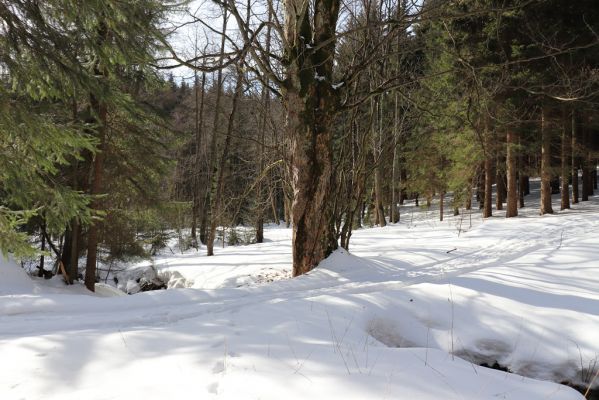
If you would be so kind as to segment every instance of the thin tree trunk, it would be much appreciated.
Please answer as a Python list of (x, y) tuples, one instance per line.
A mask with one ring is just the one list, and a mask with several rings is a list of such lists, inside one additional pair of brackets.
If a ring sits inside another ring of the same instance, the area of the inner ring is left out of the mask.
[(571, 165), (570, 157), (571, 153), (572, 131), (572, 114), (568, 107), (564, 109), (561, 146), (561, 186), (560, 190), (561, 200), (561, 210), (568, 209), (570, 208), (569, 184)]
[(519, 179), (519, 187), (518, 191), (519, 201), (519, 208), (523, 208), (525, 205), (524, 200), (524, 196), (526, 189), (526, 177), (520, 174)]
[(542, 138), (541, 149), (541, 200), (540, 211), (541, 215), (553, 213), (551, 194), (551, 133), (548, 125), (546, 111), (544, 105), (541, 109), (541, 134)]
[[(374, 192), (376, 224), (382, 227), (386, 226), (386, 220), (383, 206), (382, 195), (382, 145), (382, 125), (379, 121), (378, 131), (374, 123), (375, 119), (373, 117), (372, 122), (373, 158), (375, 163), (374, 176)], [(372, 99), (371, 104), (371, 111), (374, 115), (376, 112), (377, 117), (382, 115), (382, 98), (380, 99)], [(376, 118), (377, 122), (380, 118)], [(376, 134), (377, 130), (379, 134)]]
[[(100, 210), (100, 200), (96, 197), (102, 193), (105, 155), (107, 147), (106, 140), (107, 114), (107, 110), (106, 103), (99, 101), (93, 94), (90, 98), (91, 107), (97, 119), (98, 126), (97, 131), (99, 143), (97, 151), (94, 158), (92, 180), (90, 187), (90, 193), (92, 197), (92, 201), (90, 205), (91, 210)], [(95, 221), (88, 227), (87, 240), (87, 257), (86, 262), (85, 285), (87, 289), (93, 292), (95, 291), (97, 259), (97, 251), (99, 239), (98, 233), (99, 221)]]
[[(222, 212), (222, 200), (224, 187), (225, 171), (229, 155), (231, 137), (235, 120), (238, 102), (243, 88), (243, 76), (240, 65), (238, 70), (236, 86), (232, 102), (232, 106), (228, 122), (226, 135), (221, 158), (218, 167), (218, 171), (215, 184), (215, 191), (212, 204), (210, 228), (207, 244), (207, 255), (210, 256), (214, 255), (214, 244), (217, 228)], [(223, 245), (225, 239), (223, 233)]]
[[(260, 175), (265, 167), (265, 133), (267, 125), (267, 118), (269, 111), (269, 104), (270, 100), (267, 86), (269, 85), (269, 81), (268, 80), (263, 84), (261, 97), (262, 103), (262, 116), (260, 132), (260, 141), (258, 150), (260, 155)], [(266, 201), (263, 187), (262, 180), (261, 178), (257, 186), (257, 207), (256, 230), (256, 243), (262, 243), (264, 239), (264, 214)], [(270, 6), (268, 9), (268, 22), (266, 34), (266, 40), (265, 49), (268, 54), (270, 52), (271, 42), (271, 33), (272, 11)], [(249, 3), (248, 5), (248, 13), (249, 11)]]
[(439, 217), (441, 222), (443, 221), (444, 217), (444, 207), (445, 197), (445, 193), (443, 190), (440, 194), (439, 204), (440, 212)]
[(43, 222), (42, 221), (40, 230), (41, 242), (41, 252), (39, 266), (39, 271), (38, 276), (41, 276), (40, 277), (44, 275), (45, 253), (46, 248), (45, 245), (46, 245), (45, 236), (43, 233), (45, 230), (45, 222)]
[(196, 249), (198, 245), (196, 231), (198, 216), (203, 214), (202, 206), (204, 206), (203, 201), (204, 197), (201, 192), (202, 181), (201, 176), (202, 169), (201, 162), (201, 155), (203, 140), (204, 122), (204, 108), (205, 88), (206, 74), (202, 72), (201, 85), (201, 97), (198, 92), (198, 79), (195, 75), (194, 84), (194, 95), (196, 150), (194, 162), (193, 198), (192, 217), (191, 238)]
[(397, 190), (396, 186), (397, 176), (398, 148), (399, 124), (399, 106), (398, 93), (395, 94), (394, 115), (393, 149), (392, 171), (391, 186), (391, 212), (390, 219), (393, 224), (399, 222), (400, 218), (399, 210), (397, 206), (397, 201), (396, 194)]
[(587, 119), (585, 114), (583, 114), (581, 127), (582, 129), (582, 144), (583, 142), (582, 157), (582, 201), (588, 201), (590, 195), (592, 195), (592, 189), (591, 174), (589, 162), (589, 135), (588, 130)]
[(488, 154), (484, 162), (485, 176), (484, 185), (483, 208), (483, 218), (487, 218), (492, 216), (492, 187), (493, 175), (492, 160)]
[(499, 162), (497, 166), (496, 177), (496, 210), (503, 210), (504, 194), (504, 182), (501, 169), (499, 167)]
[(279, 214), (277, 208), (277, 203), (276, 188), (270, 191), (270, 200), (273, 220), (276, 225), (280, 224)]
[[(264, 237), (264, 211), (266, 200), (264, 194), (264, 189), (261, 177), (256, 188), (256, 243), (263, 243)], [(268, 106), (269, 101), (268, 97), (267, 88), (262, 88), (262, 107), (263, 113), (259, 129), (260, 131), (259, 156), (259, 172), (261, 175), (265, 167), (265, 147), (264, 143), (267, 118)]]
[(516, 167), (517, 161), (516, 150), (515, 146), (518, 141), (516, 133), (512, 129), (509, 129), (506, 136), (507, 150), (506, 156), (507, 190), (506, 218), (514, 217), (518, 215), (518, 204), (517, 181), (516, 177), (517, 175)]
[(579, 185), (578, 172), (579, 168), (577, 143), (579, 133), (577, 121), (577, 115), (575, 110), (572, 110), (571, 119), (571, 146), (570, 144), (571, 152), (571, 168), (572, 190), (572, 204), (577, 204), (579, 201)]
[[(213, 255), (214, 238), (215, 234), (212, 230), (212, 226), (215, 215), (211, 215), (208, 219), (208, 212), (214, 210), (212, 195), (217, 190), (214, 186), (216, 182), (215, 176), (217, 172), (217, 165), (218, 159), (217, 152), (218, 132), (220, 124), (221, 103), (223, 87), (223, 71), (220, 67), (217, 73), (216, 94), (212, 132), (212, 140), (210, 146), (210, 153), (209, 158), (210, 162), (208, 181), (210, 184), (205, 196), (201, 224), (201, 236), (205, 236), (205, 240), (201, 238), (202, 242), (206, 242), (208, 255)], [(221, 41), (219, 59), (219, 63), (222, 67), (224, 57), (226, 36), (222, 34)], [(225, 33), (228, 19), (226, 6), (223, 10), (223, 31)]]
[(70, 258), (67, 271), (69, 278), (69, 283), (72, 284), (74, 280), (78, 280), (79, 270), (78, 272), (79, 252), (79, 248), (81, 240), (81, 226), (78, 220), (76, 218), (72, 224), (71, 231), (72, 229), (71, 240), (71, 249)]

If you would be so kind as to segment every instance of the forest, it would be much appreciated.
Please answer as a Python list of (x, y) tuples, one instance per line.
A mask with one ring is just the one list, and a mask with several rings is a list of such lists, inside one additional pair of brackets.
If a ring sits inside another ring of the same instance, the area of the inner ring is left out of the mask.
[[(85, 349), (105, 338), (111, 346), (123, 346), (137, 361), (112, 367), (110, 359), (96, 368), (110, 381), (116, 371), (131, 369), (111, 396), (73, 378), (71, 369), (87, 365), (76, 357), (50, 365), (76, 387), (72, 398), (126, 398), (167, 396), (136, 375), (149, 366), (138, 359), (160, 359), (147, 348), (151, 339), (128, 345), (137, 323), (151, 330), (174, 321), (197, 321), (199, 335), (225, 336), (216, 344), (202, 344), (211, 369), (222, 380), (208, 384), (205, 398), (300, 398), (320, 370), (311, 362), (334, 370), (314, 398), (447, 398), (574, 399), (599, 397), (599, 271), (594, 264), (598, 256), (599, 198), (595, 199), (599, 153), (599, 8), (595, 0), (0, 0), (0, 275), (0, 350), (20, 360), (22, 374), (30, 375), (35, 365), (13, 340), (28, 338), (43, 349), (57, 336), (66, 348)], [(268, 346), (287, 347), (291, 373), (301, 384), (293, 388), (272, 384), (280, 378), (275, 364), (255, 376), (266, 392), (243, 391), (246, 370), (261, 363), (256, 355), (236, 370), (231, 325), (245, 326), (238, 352), (266, 346), (255, 320), (270, 326)], [(50, 376), (24, 390), (10, 372), (0, 369), (1, 398), (70, 398), (44, 388)], [(156, 345), (163, 357), (199, 344), (186, 337), (193, 325), (185, 325), (175, 336)], [(282, 339), (276, 328), (289, 323), (272, 304), (280, 297), (304, 327)], [(411, 370), (424, 382), (439, 379), (456, 384), (447, 388), (410, 386), (410, 377), (391, 379), (395, 367)], [(334, 356), (309, 348), (312, 339), (292, 345), (313, 330), (327, 339)], [(398, 366), (391, 349), (412, 351), (419, 364)], [(373, 372), (368, 341), (381, 345), (381, 372)], [(215, 325), (194, 312), (210, 303)], [(110, 332), (101, 315), (121, 309)], [(350, 374), (365, 377), (355, 388), (334, 389), (351, 381)], [(246, 301), (254, 305), (238, 317), (220, 315), (245, 306)], [(505, 392), (500, 391), (506, 370), (515, 375)], [(193, 380), (185, 380), (179, 396), (187, 398)], [(326, 310), (312, 322), (312, 302)], [(46, 315), (37, 332), (30, 315)], [(545, 347), (531, 356), (525, 350), (542, 341)], [(67, 315), (74, 321), (61, 330), (56, 322)], [(470, 379), (480, 383), (480, 389), (467, 387)], [(450, 313), (451, 325), (437, 324)], [(178, 361), (194, 372), (193, 361)], [(83, 337), (66, 340), (74, 332), (84, 332)], [(478, 372), (480, 365), (501, 371)], [(516, 374), (535, 379), (522, 383)], [(484, 269), (490, 282), (476, 275)], [(556, 330), (570, 324), (572, 333)], [(519, 293), (528, 286), (534, 294)]]

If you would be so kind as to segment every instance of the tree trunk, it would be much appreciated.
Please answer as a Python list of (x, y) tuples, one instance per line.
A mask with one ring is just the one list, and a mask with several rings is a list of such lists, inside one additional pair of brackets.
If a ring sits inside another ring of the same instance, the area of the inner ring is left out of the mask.
[[(263, 243), (264, 239), (264, 213), (266, 201), (262, 180), (264, 179), (260, 176), (259, 179), (256, 190), (256, 243)], [(260, 142), (258, 145), (258, 150), (260, 155), (259, 166), (259, 175), (263, 173), (265, 166), (265, 144), (264, 144), (267, 121), (268, 104), (269, 102), (267, 88), (262, 88), (262, 107), (263, 113), (259, 129), (260, 131)]]
[(545, 107), (542, 107), (541, 112), (541, 181), (541, 202), (540, 211), (541, 215), (553, 213), (551, 197), (551, 132), (548, 126), (546, 111)]
[(397, 205), (397, 198), (396, 196), (397, 192), (396, 183), (397, 179), (398, 147), (399, 125), (399, 105), (398, 95), (396, 92), (394, 102), (394, 120), (393, 143), (392, 175), (391, 182), (391, 201), (390, 220), (393, 224), (399, 222), (400, 218), (399, 209)]
[(577, 122), (577, 118), (576, 111), (572, 109), (571, 120), (571, 126), (572, 132), (570, 149), (571, 147), (571, 168), (572, 190), (572, 204), (577, 204), (579, 201), (579, 184), (578, 173), (579, 167), (577, 143), (578, 139), (579, 132)]
[(483, 208), (483, 218), (487, 218), (492, 216), (492, 187), (493, 175), (492, 160), (489, 155), (487, 155), (484, 162), (485, 177), (484, 182)]
[(439, 203), (440, 207), (440, 212), (439, 217), (441, 222), (443, 221), (444, 217), (444, 208), (445, 192), (441, 192), (440, 195)]
[(45, 230), (45, 222), (42, 221), (40, 229), (41, 243), (41, 252), (39, 264), (39, 271), (38, 276), (40, 277), (44, 275), (45, 255), (46, 245), (44, 232)]
[(466, 198), (465, 201), (464, 206), (466, 210), (471, 210), (472, 206), (472, 201), (473, 193), (472, 193), (474, 181), (470, 181), (466, 194)]
[(514, 217), (518, 215), (518, 203), (517, 182), (516, 175), (517, 177), (516, 164), (517, 164), (516, 147), (518, 141), (516, 133), (512, 129), (508, 129), (506, 137), (507, 149), (506, 158), (507, 190), (506, 218)]
[[(107, 108), (105, 104), (92, 95), (90, 99), (91, 108), (95, 115), (97, 120), (98, 150), (95, 155), (93, 163), (93, 170), (90, 193), (92, 200), (89, 208), (94, 211), (100, 209), (100, 200), (96, 197), (101, 194), (103, 185), (104, 165), (106, 149)], [(87, 240), (87, 253), (85, 279), (84, 281), (87, 289), (93, 292), (95, 291), (97, 255), (99, 222), (95, 221), (88, 227)]]
[(203, 200), (205, 197), (201, 190), (202, 186), (201, 171), (202, 173), (201, 159), (204, 125), (204, 108), (205, 88), (206, 74), (202, 72), (201, 85), (201, 97), (198, 91), (198, 79), (196, 74), (194, 84), (195, 137), (196, 145), (194, 163), (194, 170), (192, 202), (192, 216), (191, 237), (194, 247), (198, 247), (196, 230), (198, 217), (204, 214), (202, 208), (204, 205)]
[(504, 184), (503, 175), (498, 163), (497, 168), (498, 166), (496, 173), (496, 210), (503, 210), (504, 194), (505, 190), (504, 188)]
[(76, 218), (72, 223), (71, 232), (71, 246), (70, 258), (67, 271), (69, 278), (69, 283), (72, 284), (74, 280), (78, 280), (79, 270), (78, 272), (79, 253), (79, 249), (81, 238), (81, 226)]
[(374, 116), (375, 112), (378, 117), (371, 120), (372, 138), (373, 143), (372, 150), (373, 159), (375, 164), (374, 169), (374, 203), (376, 224), (382, 227), (386, 226), (386, 222), (382, 198), (382, 164), (383, 160), (382, 153), (382, 126), (379, 126), (377, 131), (374, 121), (379, 121), (378, 115), (382, 114), (381, 105), (382, 99), (371, 99), (371, 112)]
[[(331, 203), (333, 176), (332, 136), (334, 117), (339, 97), (332, 85), (336, 37), (336, 27), (340, 4), (339, 0), (317, 0), (313, 3), (303, 0), (285, 0), (285, 53), (283, 62), (286, 76), (282, 90), (291, 146), (292, 183), (294, 196), (292, 207), (293, 231), (293, 277), (309, 272), (337, 247)], [(306, 51), (305, 41), (311, 40), (312, 51)], [(309, 7), (313, 8), (314, 18), (310, 18)]]
[(561, 210), (568, 209), (570, 208), (569, 184), (571, 165), (570, 157), (571, 153), (572, 131), (572, 114), (569, 108), (565, 108), (564, 111), (561, 144), (561, 186), (560, 190), (561, 202)]
[[(207, 255), (210, 256), (214, 255), (214, 245), (218, 224), (220, 221), (220, 216), (223, 212), (222, 201), (225, 182), (225, 170), (228, 162), (231, 138), (235, 121), (238, 102), (243, 88), (243, 75), (241, 71), (241, 66), (238, 66), (238, 70), (236, 86), (232, 101), (232, 105), (227, 126), (227, 130), (225, 140), (216, 175), (216, 180), (212, 185), (215, 189), (214, 194), (210, 197), (214, 200), (211, 205), (211, 215), (210, 228), (207, 243)], [(225, 241), (225, 236), (223, 231), (223, 246)]]
[(525, 205), (524, 201), (524, 197), (526, 189), (526, 180), (529, 178), (520, 174), (519, 179), (519, 190), (518, 188), (519, 194), (519, 208), (523, 208)]
[(589, 149), (589, 135), (587, 122), (586, 115), (583, 114), (583, 118), (581, 126), (582, 130), (582, 141), (583, 145), (582, 156), (582, 201), (588, 201), (590, 195), (592, 195), (592, 181), (590, 164)]
[[(207, 230), (200, 234), (206, 236), (205, 242), (207, 247), (207, 256), (213, 256), (213, 252), (216, 228), (212, 229), (213, 221), (216, 217), (212, 212), (216, 209), (213, 204), (214, 199), (212, 197), (217, 190), (215, 186), (217, 183), (218, 177), (216, 179), (218, 158), (217, 151), (218, 133), (220, 122), (221, 103), (223, 87), (223, 69), (219, 68), (217, 73), (216, 94), (212, 132), (212, 138), (209, 157), (210, 162), (208, 182), (211, 184), (206, 193), (203, 209), (202, 222), (202, 230)], [(219, 59), (219, 63), (222, 67), (225, 49), (225, 35), (222, 35), (221, 39)], [(223, 31), (225, 33), (228, 19), (226, 6), (223, 10)], [(210, 218), (207, 217), (210, 210)]]
[[(267, 119), (269, 111), (270, 97), (268, 91), (269, 82), (267, 79), (262, 88), (261, 100), (262, 106), (262, 116), (260, 125), (260, 141), (258, 150), (260, 155), (260, 166), (259, 173), (262, 174), (265, 167), (265, 133), (267, 126)], [(262, 177), (260, 177), (256, 192), (257, 203), (256, 230), (256, 243), (263, 243), (264, 237), (264, 215), (267, 201), (264, 190)], [(271, 7), (268, 7), (268, 24), (266, 32), (266, 38), (265, 49), (267, 53), (270, 53), (271, 41), (271, 35), (272, 11)], [(248, 13), (250, 6), (248, 3)]]

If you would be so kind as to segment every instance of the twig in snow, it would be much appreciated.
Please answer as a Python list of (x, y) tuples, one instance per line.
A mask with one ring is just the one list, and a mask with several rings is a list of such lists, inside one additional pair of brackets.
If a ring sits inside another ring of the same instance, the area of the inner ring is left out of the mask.
[(347, 362), (344, 357), (341, 348), (340, 343), (336, 336), (332, 322), (332, 321), (328, 312), (329, 311), (325, 309), (325, 311), (327, 315), (328, 320), (334, 345), (334, 349), (339, 352), (339, 354), (344, 364), (347, 371), (348, 375), (351, 375)]
[(452, 360), (454, 360), (454, 306), (451, 283), (449, 283), (450, 300), (451, 308), (451, 328), (450, 332), (451, 336), (451, 350)]

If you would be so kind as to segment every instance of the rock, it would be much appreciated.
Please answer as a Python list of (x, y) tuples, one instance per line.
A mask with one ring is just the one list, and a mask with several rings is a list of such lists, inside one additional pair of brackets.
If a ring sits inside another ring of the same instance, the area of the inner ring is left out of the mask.
[(140, 286), (136, 281), (132, 280), (128, 280), (126, 285), (126, 289), (125, 291), (129, 294), (133, 294), (137, 293), (141, 291), (141, 287)]

